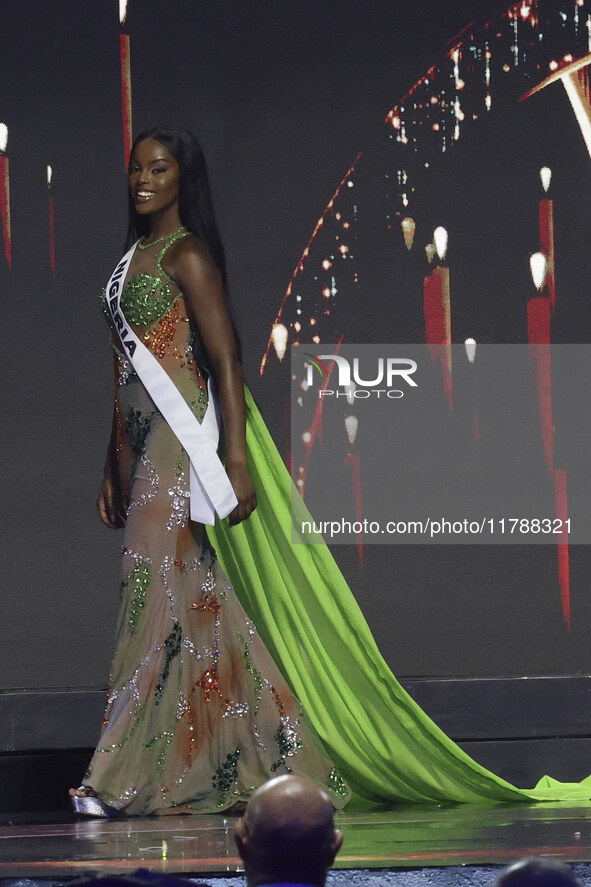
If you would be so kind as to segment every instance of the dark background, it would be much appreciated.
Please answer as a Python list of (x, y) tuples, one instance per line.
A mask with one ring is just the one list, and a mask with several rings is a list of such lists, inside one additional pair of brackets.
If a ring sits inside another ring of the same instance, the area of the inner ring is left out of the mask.
[[(119, 28), (116, 2), (64, 1), (4, 4), (0, 42), (0, 119), (8, 124), (14, 267), (9, 272), (0, 254), (3, 359), (4, 565), (1, 602), (0, 687), (9, 690), (92, 689), (106, 686), (118, 605), (120, 535), (101, 526), (94, 508), (109, 434), (112, 398), (109, 340), (98, 307), (98, 295), (122, 249), (126, 208), (119, 69)], [(218, 216), (228, 255), (230, 284), (242, 341), (247, 379), (280, 446), (285, 442), (284, 401), (289, 380), (275, 370), (260, 378), (259, 365), (276, 312), (295, 264), (324, 206), (359, 151), (364, 152), (359, 174), (367, 208), (383, 199), (383, 169), (388, 160), (384, 116), (428, 66), (428, 58), (474, 17), (481, 21), (504, 5), (484, 2), (352, 2), (200, 0), (131, 0), (126, 27), (131, 39), (134, 133), (160, 123), (188, 127), (198, 135), (208, 158)], [(459, 676), (582, 675), (589, 670), (589, 550), (581, 547), (571, 549), (572, 631), (566, 631), (560, 607), (555, 549), (544, 547), (370, 547), (362, 571), (354, 547), (333, 550), (391, 666), (401, 676)], [(511, 105), (461, 146), (417, 203), (421, 225), (447, 224), (455, 239), (456, 252), (450, 251), (454, 297), (454, 342), (473, 334), (479, 341), (526, 341), (524, 302), (514, 296), (527, 285), (527, 254), (535, 248), (537, 191), (528, 184), (543, 161), (553, 165), (557, 182), (557, 231), (569, 229), (558, 274), (561, 305), (555, 328), (559, 341), (589, 341), (588, 272), (583, 259), (588, 248), (589, 160), (561, 88), (524, 106)], [(421, 278), (402, 264), (418, 261), (383, 236), (381, 211), (365, 212), (359, 253), (370, 282), (340, 321), (349, 341), (412, 341), (422, 338), (421, 295), (404, 282)], [(48, 197), (44, 167), (54, 168), (57, 276), (51, 279), (48, 248)], [(505, 226), (490, 265), (498, 296), (481, 284), (489, 269), (480, 251), (487, 236)], [(512, 267), (505, 247), (517, 231), (522, 239), (526, 267)]]

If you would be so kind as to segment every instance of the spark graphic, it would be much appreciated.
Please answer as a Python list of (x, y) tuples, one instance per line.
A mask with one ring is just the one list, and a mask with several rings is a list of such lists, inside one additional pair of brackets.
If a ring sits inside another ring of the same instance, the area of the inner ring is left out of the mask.
[[(303, 272), (310, 255), (311, 248), (318, 233), (323, 227), (327, 216), (331, 213), (337, 222), (341, 223), (344, 230), (349, 230), (351, 223), (346, 221), (342, 223), (342, 214), (335, 209), (335, 204), (338, 199), (345, 184), (351, 184), (351, 178), (362, 155), (360, 151), (353, 163), (346, 172), (317, 222), (309, 239), (295, 267), (272, 325), (267, 345), (259, 367), (259, 374), (263, 375), (268, 362), (269, 354), (273, 343), (272, 338), (272, 330), (274, 325), (283, 323), (282, 317), (287, 302), (292, 295), (295, 281)], [(297, 335), (291, 344), (297, 344), (303, 323), (302, 308), (296, 308), (296, 315), (298, 319), (284, 326), (292, 328)], [(323, 291), (324, 298), (330, 303), (330, 299), (336, 295), (336, 278), (332, 275), (331, 287), (325, 287)], [(330, 270), (333, 266), (333, 260), (325, 259), (323, 263), (324, 270)], [(311, 326), (316, 324), (311, 322), (316, 320), (313, 314), (308, 318)], [(343, 258), (349, 255), (348, 246), (345, 252), (340, 251)], [(330, 308), (322, 308), (325, 314), (330, 314)], [(319, 336), (312, 341), (320, 341)]]

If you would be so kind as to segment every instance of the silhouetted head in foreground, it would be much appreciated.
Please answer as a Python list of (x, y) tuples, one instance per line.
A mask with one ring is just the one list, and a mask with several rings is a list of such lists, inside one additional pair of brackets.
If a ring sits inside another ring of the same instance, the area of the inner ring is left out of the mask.
[(252, 795), (244, 815), (237, 824), (235, 836), (238, 851), (244, 863), (249, 887), (281, 881), (287, 881), (323, 887), (328, 870), (342, 844), (342, 833), (334, 828), (333, 807), (329, 796), (312, 781), (298, 776), (281, 776), (267, 782)]
[(504, 869), (499, 876), (496, 882), (496, 887), (582, 887), (570, 868), (560, 861), (544, 857), (531, 857), (520, 860)]

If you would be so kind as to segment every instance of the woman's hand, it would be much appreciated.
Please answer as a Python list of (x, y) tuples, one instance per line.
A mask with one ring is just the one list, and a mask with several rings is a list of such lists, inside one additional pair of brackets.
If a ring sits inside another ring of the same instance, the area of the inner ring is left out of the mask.
[(126, 513), (129, 502), (129, 498), (119, 485), (115, 485), (109, 476), (105, 475), (102, 482), (101, 488), (97, 502), (97, 507), (100, 517), (104, 524), (110, 528), (115, 529), (124, 527), (126, 523)]
[(228, 463), (226, 466), (227, 473), (238, 500), (238, 504), (229, 516), (229, 524), (233, 526), (247, 519), (257, 506), (255, 489), (249, 474), (246, 464), (242, 463)]

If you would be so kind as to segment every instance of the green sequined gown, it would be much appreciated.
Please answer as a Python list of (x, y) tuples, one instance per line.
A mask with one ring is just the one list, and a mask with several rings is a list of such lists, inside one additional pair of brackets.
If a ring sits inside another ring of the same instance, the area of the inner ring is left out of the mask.
[[(204, 814), (229, 808), (270, 777), (291, 771), (308, 775), (327, 787), (339, 807), (349, 794), (328, 758), (318, 749), (302, 719), (301, 709), (238, 601), (201, 524), (189, 521), (188, 458), (114, 339), (119, 436), (118, 455), (122, 477), (130, 479), (130, 501), (123, 541), (122, 598), (104, 722), (100, 740), (84, 780), (103, 801), (132, 815), (173, 812), (179, 805)], [(199, 420), (207, 407), (207, 390), (192, 353), (193, 331), (183, 298), (162, 268), (162, 257), (173, 239), (169, 238), (156, 256), (153, 274), (139, 273), (128, 280), (120, 299), (125, 314), (177, 385)]]
[[(342, 773), (359, 805), (391, 802), (562, 802), (587, 805), (591, 796), (591, 775), (577, 783), (561, 783), (545, 775), (533, 789), (520, 789), (483, 767), (446, 736), (399, 684), (382, 657), (352, 593), (326, 545), (291, 544), (292, 523), (310, 519), (251, 396), (245, 387), (247, 459), (259, 506), (248, 520), (233, 528), (221, 520), (206, 530), (188, 520), (187, 458), (123, 355), (116, 360), (122, 473), (131, 477), (131, 501), (124, 539), (122, 602), (104, 729), (85, 781), (106, 801), (131, 814), (174, 812), (176, 804), (200, 812), (227, 809), (270, 776), (290, 769), (307, 775), (326, 785), (338, 807), (350, 797)], [(199, 418), (205, 412), (206, 388), (192, 355), (192, 331), (183, 301), (161, 268), (162, 251), (156, 265), (132, 278), (121, 299), (128, 321), (140, 325), (146, 345), (154, 352)], [(304, 706), (315, 736), (339, 769), (335, 769), (313, 740), (296, 701), (274, 664), (273, 659)]]

